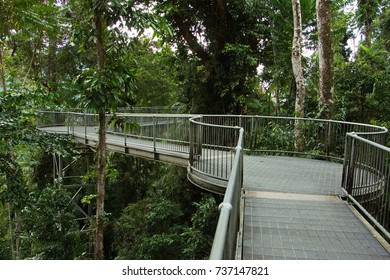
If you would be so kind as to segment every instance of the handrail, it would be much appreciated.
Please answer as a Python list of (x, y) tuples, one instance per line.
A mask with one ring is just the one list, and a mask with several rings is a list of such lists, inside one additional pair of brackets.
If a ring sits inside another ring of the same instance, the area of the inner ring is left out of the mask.
[(232, 167), (232, 172), (228, 182), (223, 202), (219, 205), (220, 215), (218, 222), (210, 255), (210, 260), (234, 259), (235, 255), (236, 243), (240, 218), (240, 197), (243, 181), (243, 139), (244, 132), (243, 128), (240, 128), (240, 134), (238, 143), (235, 150), (236, 152), (234, 159), (234, 163)]
[[(342, 188), (351, 201), (370, 215), (384, 228), (389, 230), (390, 202), (389, 180), (390, 176), (390, 148), (385, 147), (387, 130), (383, 127), (367, 124), (328, 120), (297, 118), (237, 115), (202, 115), (194, 116), (183, 114), (155, 114), (119, 113), (115, 115), (124, 118), (127, 124), (134, 122), (143, 123), (139, 132), (113, 128), (109, 130), (124, 137), (124, 147), (129, 147), (129, 138), (143, 139), (153, 143), (154, 150), (161, 148), (167, 150), (181, 148), (178, 152), (185, 153), (189, 156), (189, 179), (198, 180), (196, 185), (218, 193), (225, 193), (224, 201), (220, 206), (220, 217), (210, 259), (233, 258), (232, 249), (235, 245), (231, 239), (233, 235), (230, 229), (235, 228), (240, 216), (236, 216), (242, 186), (243, 150), (255, 153), (300, 154), (331, 159), (344, 159)], [(82, 133), (87, 139), (87, 133), (97, 126), (95, 114), (76, 112), (64, 112), (40, 111), (50, 117), (46, 122), (37, 121), (37, 127), (53, 127), (53, 131), (61, 133), (76, 134), (77, 125), (81, 125), (83, 129)], [(296, 120), (301, 120), (301, 124), (304, 150), (296, 150), (294, 129)], [(217, 185), (216, 190), (202, 185), (202, 180)], [(176, 119), (180, 120), (182, 128), (177, 133)], [(168, 143), (181, 143), (173, 148)], [(108, 114), (108, 119), (113, 116)]]
[[(188, 115), (178, 114), (137, 114), (128, 113), (112, 115), (107, 113), (107, 133), (111, 135), (116, 135), (124, 137), (117, 144), (125, 148), (129, 147), (129, 144), (145, 147), (151, 144), (155, 152), (159, 151), (174, 152), (184, 154), (188, 154), (189, 145), (188, 132), (188, 128), (189, 122)], [(98, 124), (98, 120), (96, 114), (75, 112), (55, 112), (54, 111), (39, 111), (44, 116), (37, 121), (37, 127), (45, 129), (53, 132), (71, 134), (79, 138), (84, 138), (86, 142), (97, 138), (96, 131)], [(115, 117), (119, 118), (117, 120), (113, 119)]]
[(347, 133), (343, 170), (342, 189), (348, 200), (356, 206), (363, 214), (390, 243), (390, 160), (390, 148), (372, 141), (361, 136), (361, 133), (353, 133)]

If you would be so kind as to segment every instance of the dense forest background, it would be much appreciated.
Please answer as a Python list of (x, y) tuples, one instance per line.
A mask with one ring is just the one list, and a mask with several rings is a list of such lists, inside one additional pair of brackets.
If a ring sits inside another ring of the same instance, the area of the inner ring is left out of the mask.
[[(154, 1), (86, 0), (0, 0), (0, 259), (202, 259), (208, 257), (218, 216), (217, 205), (221, 198), (201, 191), (187, 182), (185, 169), (112, 153), (83, 156), (92, 163), (82, 176), (82, 184), (96, 186), (83, 188), (78, 195), (81, 208), (98, 214), (98, 219), (81, 220), (71, 200), (75, 191), (57, 187), (61, 183), (53, 180), (53, 154), (59, 155), (67, 162), (76, 162), (72, 168), (79, 171), (86, 166), (80, 159), (80, 148), (67, 137), (41, 133), (35, 128), (39, 108), (62, 110), (78, 108), (98, 113), (104, 123), (104, 112), (115, 112), (120, 108), (160, 106), (183, 113), (207, 113), (300, 116), (370, 123), (390, 127), (390, 11), (386, 0), (300, 0), (158, 0)], [(105, 187), (104, 208), (99, 208), (99, 189)], [(99, 235), (97, 228), (104, 237), (101, 248), (94, 246)]]

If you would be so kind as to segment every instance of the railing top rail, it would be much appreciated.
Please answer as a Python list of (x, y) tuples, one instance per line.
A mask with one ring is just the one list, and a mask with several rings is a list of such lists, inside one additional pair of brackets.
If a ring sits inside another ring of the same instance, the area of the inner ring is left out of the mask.
[(166, 117), (170, 117), (175, 118), (173, 117), (187, 118), (191, 118), (192, 115), (188, 114), (183, 114), (165, 113), (116, 113), (114, 114), (108, 114), (111, 116), (115, 115), (116, 116), (121, 116), (125, 117), (127, 116), (132, 117), (136, 116), (149, 117), (162, 117), (162, 118)]
[(190, 121), (193, 123), (204, 126), (213, 127), (223, 128), (230, 129), (236, 129), (238, 130), (242, 127), (236, 126), (230, 126), (226, 125), (212, 124), (208, 123), (199, 121), (197, 121), (194, 119), (198, 117), (195, 117), (190, 119)]
[[(229, 179), (226, 189), (223, 202), (219, 206), (220, 211), (220, 215), (212, 247), (210, 254), (210, 260), (219, 260), (223, 259), (225, 249), (225, 243), (229, 226), (230, 219), (233, 211), (239, 211), (239, 203), (234, 203), (235, 198), (240, 199), (236, 197), (239, 196), (241, 192), (236, 188), (242, 188), (242, 180), (238, 179), (241, 175), (242, 169), (242, 159), (244, 135), (244, 129), (240, 127), (239, 137), (237, 143), (237, 145), (235, 149), (236, 153), (234, 157), (232, 169), (232, 173)], [(232, 242), (233, 246), (237, 243)], [(233, 226), (231, 230), (235, 230)]]
[[(114, 113), (116, 114), (109, 113), (105, 114), (108, 116), (114, 116), (127, 117), (125, 116), (134, 117), (140, 116), (145, 117), (160, 117), (165, 118), (163, 117), (170, 118), (180, 117), (185, 118), (189, 118), (192, 116), (188, 114), (167, 114), (155, 113), (157, 114), (151, 113)], [(70, 111), (65, 111), (45, 110), (40, 110), (37, 112), (44, 113), (53, 113), (66, 114), (70, 114), (80, 116), (97, 116), (97, 114), (95, 113), (74, 112)]]
[(348, 132), (347, 135), (356, 139), (360, 139), (359, 140), (375, 147), (383, 150), (390, 153), (390, 147), (385, 146), (360, 136), (358, 136), (362, 133)]
[[(213, 115), (205, 114), (204, 117), (209, 117), (213, 116), (216, 117), (233, 117), (250, 118), (255, 117), (253, 118), (270, 119), (292, 120), (312, 121), (313, 122), (324, 122), (340, 124), (353, 125), (378, 129), (379, 130), (374, 133), (386, 133), (389, 131), (386, 127), (370, 124), (365, 123), (351, 122), (339, 120), (324, 119), (312, 118), (287, 117), (279, 116), (273, 116), (251, 115), (223, 115), (217, 114)], [(361, 134), (370, 134), (373, 132), (358, 132)]]
[[(363, 123), (350, 122), (338, 120), (321, 119), (311, 118), (297, 118), (293, 117), (271, 116), (249, 115), (233, 115), (211, 114), (200, 114), (194, 115), (190, 114), (160, 113), (125, 113), (119, 112), (115, 114), (106, 114), (109, 116), (113, 116), (113, 115), (126, 117), (127, 116), (159, 117), (177, 117), (190, 118), (190, 121), (204, 124), (208, 123), (199, 122), (195, 119), (202, 117), (216, 117), (227, 118), (231, 117), (244, 118), (252, 118), (252, 117), (264, 119), (272, 119), (293, 120), (297, 120), (319, 122), (324, 122), (340, 124), (355, 125), (363, 127), (369, 127), (378, 130), (374, 132), (356, 132), (356, 133), (364, 135), (364, 134), (369, 135), (373, 133), (380, 134), (384, 134), (388, 132), (388, 129), (385, 127), (369, 124)], [(93, 116), (97, 114), (91, 113), (77, 112), (70, 110), (72, 109), (62, 111), (60, 110), (51, 110), (43, 109), (38, 112), (45, 113), (57, 113), (70, 114), (84, 116)], [(216, 125), (220, 127), (222, 125)], [(230, 125), (225, 127), (231, 127)]]

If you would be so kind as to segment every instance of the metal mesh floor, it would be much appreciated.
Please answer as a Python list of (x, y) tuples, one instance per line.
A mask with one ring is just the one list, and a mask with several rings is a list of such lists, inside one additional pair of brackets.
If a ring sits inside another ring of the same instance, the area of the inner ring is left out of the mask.
[(323, 161), (295, 158), (273, 157), (254, 157), (246, 156), (245, 161), (245, 170), (244, 181), (245, 199), (242, 246), (243, 250), (242, 259), (274, 259), (278, 260), (293, 259), (328, 259), (332, 260), (377, 259), (390, 259), (390, 254), (351, 210), (345, 201), (339, 200), (342, 165)]

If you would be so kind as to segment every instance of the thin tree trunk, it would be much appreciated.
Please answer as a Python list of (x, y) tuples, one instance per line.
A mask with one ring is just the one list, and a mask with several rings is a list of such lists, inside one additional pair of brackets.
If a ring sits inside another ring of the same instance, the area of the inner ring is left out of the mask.
[(374, 0), (359, 0), (357, 1), (358, 7), (358, 11), (360, 19), (360, 21), (363, 26), (364, 44), (367, 48), (371, 46), (372, 36), (372, 29), (373, 23), (378, 7), (378, 1)]
[(276, 101), (276, 116), (280, 116), (281, 114), (281, 110), (280, 95), (280, 89), (279, 86), (276, 90), (276, 97), (275, 95)]
[(15, 259), (15, 250), (14, 235), (13, 224), (12, 213), (11, 204), (9, 203), (7, 203), (8, 216), (9, 230), (11, 245), (12, 259)]
[[(275, 82), (275, 79), (277, 84), (275, 92), (276, 106), (276, 116), (280, 116), (281, 114), (280, 92), (281, 85), (280, 80), (280, 79), (275, 77), (277, 76), (275, 74), (273, 78)], [(274, 42), (276, 41), (275, 36), (273, 30), (275, 29), (273, 20), (271, 20), (270, 23), (271, 31), (272, 47), (275, 63), (277, 63), (276, 61), (279, 54), (278, 53)], [(271, 96), (271, 91), (270, 94)]]
[(105, 191), (105, 182), (106, 178), (105, 174), (106, 164), (106, 118), (104, 111), (99, 111), (99, 128), (98, 161), (98, 171), (97, 188), (96, 221), (95, 246), (94, 255), (94, 259), (104, 259), (104, 213)]
[(48, 56), (47, 81), (46, 81), (48, 88), (52, 91), (56, 91), (57, 89), (57, 55), (56, 51), (57, 47), (57, 38), (54, 36), (49, 36), (49, 49)]
[[(292, 53), (291, 58), (296, 87), (295, 112), (295, 117), (300, 118), (304, 118), (304, 105), (306, 92), (305, 89), (305, 83), (303, 71), (301, 58), (302, 40), (302, 22), (300, 0), (292, 0), (293, 17), (294, 25), (294, 32), (292, 48)], [(303, 151), (303, 145), (302, 124), (302, 120), (296, 120), (295, 123), (294, 133), (295, 135), (295, 147), (297, 151)]]
[(320, 112), (319, 117), (325, 119), (334, 119), (334, 99), (333, 95), (334, 91), (333, 72), (333, 57), (334, 53), (333, 46), (332, 17), (332, 2), (327, 0), (317, 0), (316, 5), (318, 36), (319, 65), (319, 83), (320, 105)]
[(3, 61), (3, 46), (1, 43), (0, 48), (0, 75), (2, 82), (3, 91), (6, 91), (7, 89), (6, 81), (5, 77), (5, 73)]
[[(32, 43), (33, 45), (33, 50), (28, 70), (23, 80), (23, 81), (22, 85), (24, 86), (27, 81), (29, 75), (31, 70), (33, 67), (34, 62), (35, 54), (36, 49), (34, 43)], [(36, 74), (35, 76), (37, 76)]]
[[(332, 20), (332, 2), (327, 0), (317, 0), (316, 5), (318, 36), (319, 67), (319, 96), (320, 94), (319, 118), (324, 119), (334, 119), (334, 96), (333, 98), (334, 90), (333, 65), (333, 58), (334, 54), (333, 43)], [(331, 145), (331, 128), (329, 122), (319, 135), (324, 146), (326, 154), (329, 153)]]
[[(95, 242), (94, 259), (104, 259), (104, 212), (105, 190), (105, 183), (106, 177), (105, 173), (106, 165), (106, 121), (105, 108), (98, 108), (99, 118), (99, 130), (98, 134), (99, 138), (98, 151), (98, 167), (97, 190), (96, 219)], [(102, 12), (96, 8), (94, 12), (95, 13), (94, 18), (96, 30), (96, 49), (98, 61), (98, 70), (100, 75), (103, 75), (105, 64), (105, 52), (103, 34), (103, 27)]]
[(15, 253), (16, 259), (21, 259), (22, 257), (20, 245), (21, 241), (21, 236), (20, 238), (21, 230), (21, 225), (22, 221), (21, 221), (19, 213), (15, 212), (14, 218), (15, 224)]

